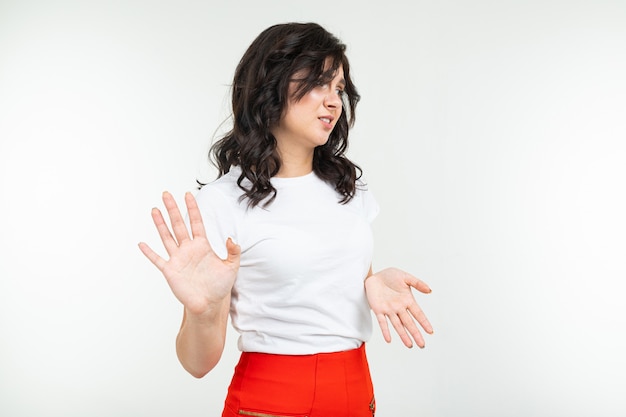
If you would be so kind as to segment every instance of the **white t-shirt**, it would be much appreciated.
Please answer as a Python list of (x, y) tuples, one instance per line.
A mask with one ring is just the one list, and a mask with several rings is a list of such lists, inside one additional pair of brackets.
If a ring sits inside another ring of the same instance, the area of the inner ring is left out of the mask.
[(241, 351), (283, 354), (307, 354), (340, 351), (356, 348), (370, 337), (372, 330), (372, 319), (363, 284), (372, 261), (373, 241), (370, 224), (378, 212), (378, 206), (371, 193), (360, 186), (354, 198), (347, 204), (339, 204), (340, 196), (331, 186), (312, 173), (301, 177), (270, 179), (278, 195), (269, 206), (248, 208), (248, 199), (240, 200), (243, 191), (236, 184), (241, 169), (233, 167), (229, 173), (202, 188), (196, 196), (210, 243), (219, 256), (226, 258), (225, 242), (229, 236), (242, 247), (241, 264), (232, 293), (230, 313), (233, 327), (240, 333), (238, 346)]

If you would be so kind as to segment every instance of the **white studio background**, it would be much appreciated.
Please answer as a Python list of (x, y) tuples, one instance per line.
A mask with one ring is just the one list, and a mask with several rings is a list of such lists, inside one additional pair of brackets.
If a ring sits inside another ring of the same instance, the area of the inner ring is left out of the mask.
[(182, 310), (159, 273), (135, 247), (141, 239), (161, 249), (148, 213), (167, 189), (179, 199), (200, 180), (215, 177), (205, 157), (213, 134), (228, 114), (228, 86), (238, 60), (253, 38), (270, 24), (291, 21), (318, 21), (347, 43), (355, 80), (363, 97), (352, 137), (351, 156), (362, 166), (383, 210), (374, 225), (377, 249), (374, 267), (399, 266), (429, 282), (434, 293), (417, 297), (436, 329), (425, 350), (403, 348), (397, 337), (387, 346), (377, 328), (368, 347), (380, 416), (521, 416), (626, 416), (626, 309), (623, 297), (626, 264), (626, 3), (622, 1), (386, 1), (371, 7), (358, 0), (330, 3), (278, 1), (0, 1), (0, 416), (218, 416), (238, 352), (232, 328), (222, 363), (201, 381), (188, 376), (176, 360), (174, 342)]

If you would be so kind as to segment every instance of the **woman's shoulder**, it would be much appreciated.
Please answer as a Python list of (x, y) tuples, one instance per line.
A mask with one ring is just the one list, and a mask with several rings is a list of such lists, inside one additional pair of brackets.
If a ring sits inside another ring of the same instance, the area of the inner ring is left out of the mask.
[(201, 187), (196, 196), (196, 200), (204, 202), (213, 201), (214, 203), (231, 205), (238, 205), (243, 192), (237, 183), (239, 176), (239, 170), (235, 167), (225, 174), (213, 181), (206, 184)]
[(363, 176), (356, 180), (355, 189), (355, 197), (354, 195), (355, 204), (357, 204), (363, 209), (366, 216), (369, 221), (372, 221), (378, 214), (380, 210), (378, 203), (373, 194), (366, 179)]
[(372, 194), (369, 183), (368, 182), (364, 174), (363, 174), (357, 178), (355, 182), (355, 196), (357, 199), (361, 199), (366, 195), (370, 195)]

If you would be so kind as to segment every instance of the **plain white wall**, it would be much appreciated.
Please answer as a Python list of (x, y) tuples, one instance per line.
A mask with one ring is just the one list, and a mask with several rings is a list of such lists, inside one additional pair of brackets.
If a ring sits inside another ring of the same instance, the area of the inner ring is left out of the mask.
[(377, 329), (368, 345), (380, 416), (626, 416), (625, 302), (626, 251), (626, 3), (619, 1), (386, 1), (374, 7), (357, 0), (333, 3), (277, 1), (3, 1), (0, 7), (0, 414), (4, 416), (218, 416), (238, 352), (232, 330), (222, 363), (201, 381), (186, 374), (175, 358), (174, 341), (182, 310), (156, 269), (144, 259), (135, 245), (140, 239), (161, 248), (148, 214), (165, 189), (179, 197), (195, 187), (195, 179), (214, 178), (205, 156), (214, 132), (228, 114), (228, 84), (241, 54), (258, 33), (271, 24), (288, 21), (317, 21), (348, 43), (354, 78), (363, 96), (352, 135), (351, 155), (363, 168), (383, 210), (375, 223), (375, 268), (394, 265), (412, 272), (432, 285), (433, 294), (418, 298), (436, 329), (425, 350), (403, 348), (397, 337), (387, 346)]

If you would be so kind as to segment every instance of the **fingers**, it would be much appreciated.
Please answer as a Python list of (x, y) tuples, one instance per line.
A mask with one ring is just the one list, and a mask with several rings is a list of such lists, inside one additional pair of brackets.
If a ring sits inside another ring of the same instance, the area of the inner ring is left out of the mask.
[(240, 261), (241, 249), (239, 245), (234, 243), (232, 239), (232, 238), (229, 237), (226, 242), (226, 246), (228, 254), (227, 257), (227, 261), (234, 264), (238, 265)]
[[(406, 330), (411, 336), (417, 345), (421, 348), (425, 348), (425, 341), (419, 329), (414, 320), (414, 316), (408, 311), (403, 314), (402, 321)], [(428, 333), (432, 333), (432, 330)]]
[(174, 235), (179, 245), (184, 241), (189, 239), (189, 234), (183, 218), (173, 197), (170, 193), (166, 191), (162, 196), (164, 204), (167, 210)]
[(422, 310), (415, 302), (408, 307), (408, 310), (413, 318), (415, 319), (428, 334), (433, 334), (434, 331), (431, 324)]
[(157, 254), (144, 242), (140, 242), (138, 245), (143, 254), (160, 270), (162, 270), (165, 264), (165, 260)]
[(410, 337), (408, 335), (406, 330), (405, 325), (409, 325), (409, 323), (403, 320), (397, 315), (390, 315), (389, 319), (393, 327), (397, 333), (400, 337), (405, 346), (412, 349), (413, 345)]
[[(407, 332), (411, 335), (413, 339), (420, 348), (425, 348), (425, 341), (418, 327), (415, 323), (416, 320), (422, 328), (429, 334), (433, 334), (433, 329), (431, 324), (422, 310), (413, 298), (413, 301), (409, 303), (405, 311), (398, 313), (399, 320), (402, 324), (401, 333), (398, 329), (399, 327), (394, 326), (402, 338), (403, 334), (408, 340)], [(415, 277), (410, 274), (406, 273), (406, 283), (410, 286), (423, 293), (427, 294), (432, 292), (431, 288), (424, 282)], [(404, 337), (403, 340), (408, 347), (410, 347), (405, 341)]]
[[(407, 311), (396, 314), (384, 315), (385, 314), (377, 315), (378, 321), (386, 341), (389, 343), (391, 340), (387, 323), (387, 319), (390, 321), (394, 329), (399, 336), (405, 346), (409, 348), (413, 348), (413, 340), (418, 347), (423, 348), (425, 347), (425, 341), (412, 316), (408, 311)], [(432, 334), (432, 329), (429, 330)]]
[(423, 348), (425, 347), (425, 341), (412, 316), (406, 311), (393, 316), (390, 320), (393, 324), (394, 328), (399, 335), (403, 343), (409, 348), (413, 348), (413, 340), (418, 347)]
[[(190, 237), (188, 229), (174, 198), (169, 192), (165, 191), (162, 196), (163, 201), (170, 219), (170, 225), (167, 224), (161, 211), (157, 208), (153, 208), (151, 212), (151, 216), (166, 250), (170, 258), (175, 253), (183, 242), (190, 241), (192, 236), (194, 238), (204, 238), (209, 246), (208, 250), (212, 252), (212, 249), (206, 237), (206, 233), (202, 219), (201, 212), (193, 195), (189, 191), (185, 195), (185, 202), (189, 216), (189, 220), (191, 232), (191, 237)], [(232, 242), (231, 243), (232, 248), (229, 252), (229, 257), (232, 257), (231, 261), (239, 263), (240, 247)], [(146, 249), (145, 254), (152, 253), (157, 256), (151, 249), (144, 244)]]
[(200, 211), (197, 204), (196, 200), (190, 192), (185, 193), (185, 201), (187, 208), (189, 216), (190, 226), (193, 238), (200, 237), (206, 237), (206, 234)]
[(376, 317), (382, 332), (384, 340), (388, 343), (392, 342), (391, 341), (391, 337), (387, 321), (387, 317), (386, 315), (381, 313), (382, 314), (376, 314)]
[(427, 294), (432, 292), (431, 288), (423, 281), (407, 273), (407, 284), (419, 291), (423, 293)]
[(176, 249), (177, 243), (174, 239), (166, 223), (160, 210), (154, 207), (151, 212), (151, 216), (166, 250), (169, 255)]
[(429, 334), (433, 334), (433, 328), (420, 307), (413, 301), (404, 309), (390, 309), (384, 312), (379, 312), (376, 316), (386, 342), (389, 343), (391, 339), (388, 323), (389, 321), (393, 328), (400, 338), (405, 346), (412, 348), (414, 343), (421, 348), (425, 348), (425, 340), (418, 326), (418, 324)]
[[(160, 236), (167, 251), (170, 256), (181, 243), (190, 238), (184, 219), (172, 195), (167, 191), (163, 193), (162, 198), (169, 216), (171, 225), (172, 234), (162, 215), (161, 211), (155, 208), (152, 212), (153, 220), (158, 230)], [(206, 237), (205, 229), (202, 220), (201, 214), (196, 201), (192, 194), (188, 192), (185, 195), (185, 201), (189, 215), (191, 232), (193, 237)]]

